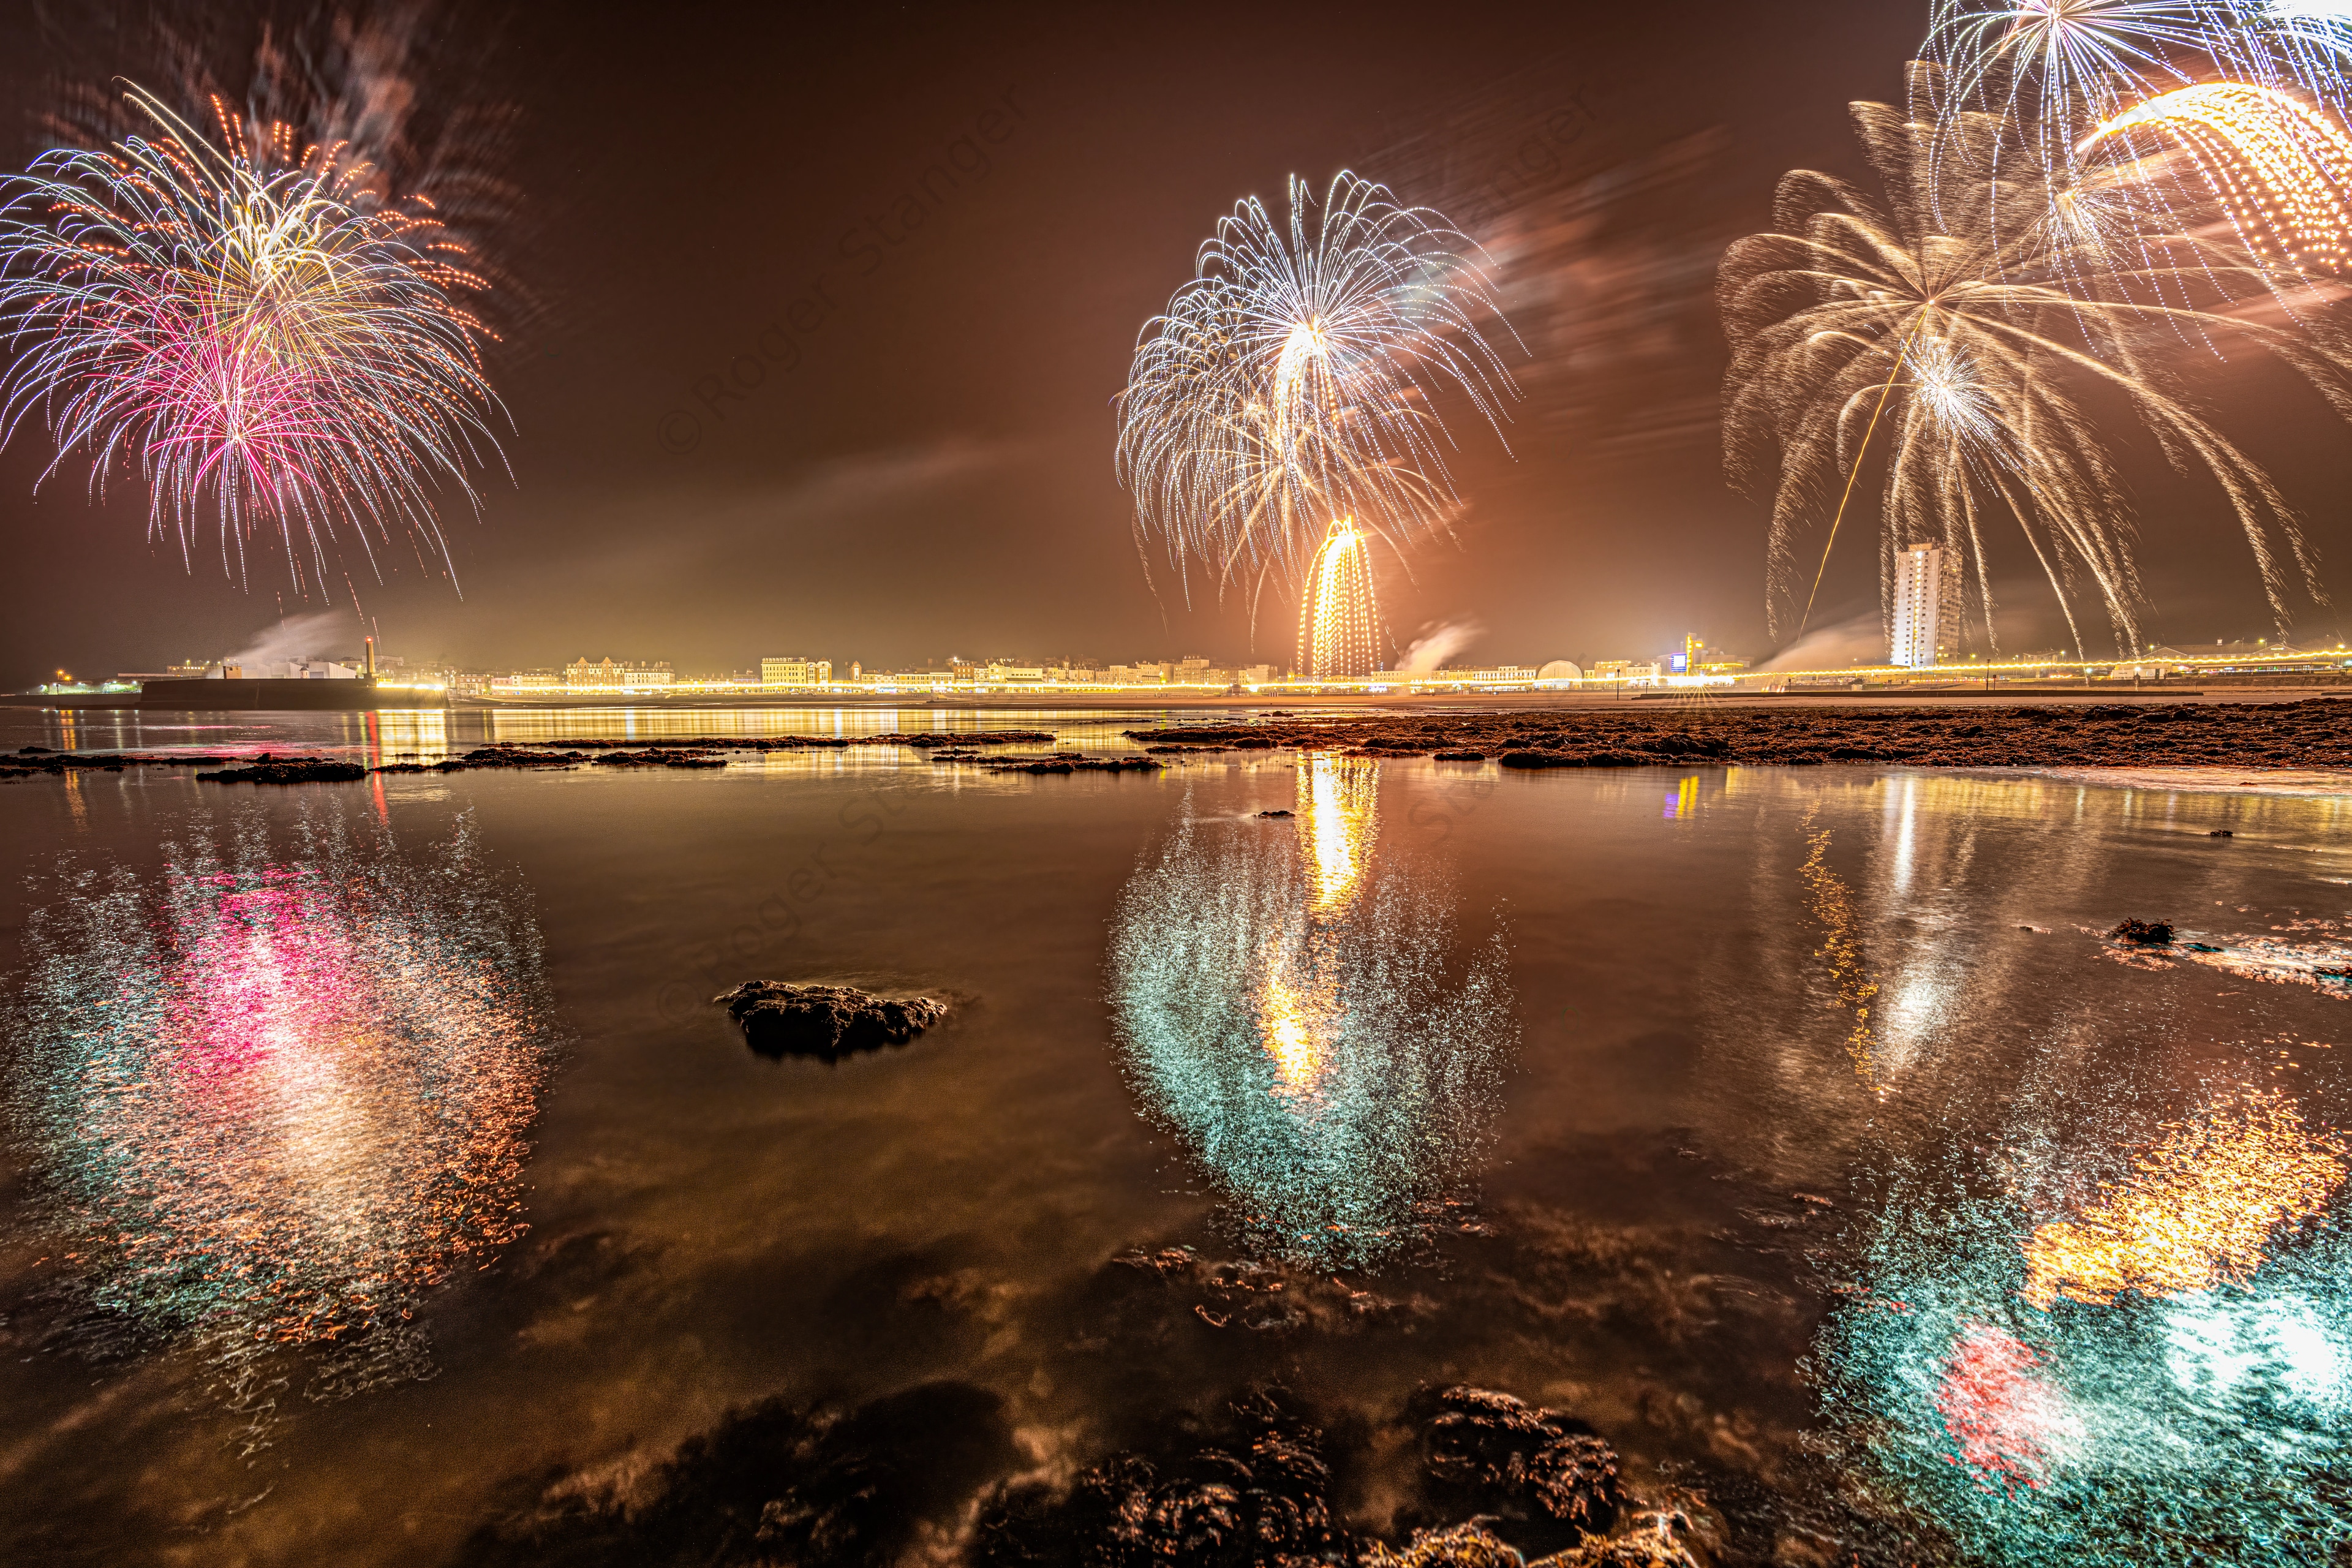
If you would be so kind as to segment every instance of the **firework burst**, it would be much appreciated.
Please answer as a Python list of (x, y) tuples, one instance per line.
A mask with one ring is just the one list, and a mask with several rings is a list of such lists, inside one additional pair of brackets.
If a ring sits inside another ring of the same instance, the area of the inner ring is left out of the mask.
[(1303, 589), (1297, 668), (1301, 674), (1315, 678), (1358, 678), (1370, 675), (1379, 668), (1382, 637), (1366, 542), (1349, 518), (1338, 521), (1316, 556)]
[(2219, 81), (2179, 89), (2135, 105), (2101, 125), (2087, 145), (2143, 127), (2175, 136), (2195, 159), (2213, 195), (2251, 250), (2291, 272), (2342, 272), (2352, 267), (2352, 209), (2346, 199), (2352, 187), (2352, 141), (2333, 119), (2271, 89)]
[(1446, 392), (1464, 396), (1499, 435), (1503, 404), (1518, 394), (1484, 328), (1499, 318), (1484, 269), (1454, 247), (1470, 244), (1433, 211), (1399, 205), (1385, 187), (1342, 172), (1319, 201), (1301, 180), (1289, 182), (1287, 222), (1278, 222), (1255, 197), (1241, 203), (1200, 251), (1195, 276), (1141, 334), (1120, 405), (1118, 471), (1136, 497), (1139, 544), (1159, 542), (1181, 578), (1197, 563), (1223, 586), (1272, 571), (1295, 581), (1312, 562), (1340, 517), (1396, 550), (1445, 528), (1460, 504), (1444, 460), (1451, 440), (1433, 399)]
[(1864, 505), (1864, 472), (1879, 475), (1883, 573), (1904, 545), (1937, 542), (1972, 575), (1973, 610), (1988, 648), (1994, 647), (1989, 540), (2012, 523), (2031, 548), (2083, 647), (2077, 603), (2095, 600), (2123, 648), (2139, 648), (2145, 604), (2132, 554), (2133, 525), (2094, 416), (2120, 409), (2157, 440), (2178, 468), (2210, 476), (2244, 533), (2282, 627), (2294, 582), (2322, 597), (2297, 522), (2273, 482), (2186, 397), (2178, 361), (2224, 342), (2263, 347), (2305, 376), (2343, 412), (2352, 415), (2352, 347), (2315, 322), (2271, 325), (2231, 306), (2263, 294), (2273, 279), (2254, 258), (2211, 239), (2117, 218), (2116, 186), (2147, 177), (2138, 160), (2089, 167), (2053, 221), (2047, 187), (2014, 149), (1996, 114), (1938, 115), (1933, 67), (1920, 67), (1911, 112), (1870, 103), (1854, 106), (1858, 132), (1885, 189), (1883, 201), (1832, 177), (1799, 171), (1781, 184), (1777, 231), (1735, 243), (1723, 262), (1719, 295), (1735, 357), (1727, 381), (1726, 453), (1736, 484), (1774, 494), (1769, 607), (1775, 632), (1809, 616), (1822, 573), (1798, 558), (1798, 541), (1826, 522), (1822, 564), (1846, 510)]
[(2276, 89), (2291, 89), (2323, 101), (2344, 102), (2348, 86), (2339, 68), (2352, 52), (2352, 8), (2333, 0), (1937, 0), (1925, 54), (1950, 72), (1955, 100), (2028, 127), (2049, 157), (2065, 162), (2080, 136), (2143, 99), (2222, 76)]
[(327, 550), (344, 524), (370, 558), (400, 530), (446, 568), (431, 491), (446, 483), (475, 501), (469, 472), (499, 456), (488, 419), (499, 409), (477, 351), (481, 324), (459, 301), (480, 283), (425, 201), (393, 202), (340, 144), (299, 148), (289, 127), (252, 125), (215, 101), (218, 145), (195, 133), (154, 99), (133, 89), (131, 98), (153, 128), (100, 151), (63, 149), (38, 158), (0, 217), (0, 318), (18, 355), (5, 375), (5, 429), (10, 438), (37, 413), (57, 442), (48, 475), (82, 457), (98, 496), (119, 466), (136, 468), (148, 487), (151, 537), (176, 536), (186, 562), (207, 525), (217, 529), (225, 569), (248, 581), (247, 542), (259, 534), (280, 539), (294, 579), (328, 580)]

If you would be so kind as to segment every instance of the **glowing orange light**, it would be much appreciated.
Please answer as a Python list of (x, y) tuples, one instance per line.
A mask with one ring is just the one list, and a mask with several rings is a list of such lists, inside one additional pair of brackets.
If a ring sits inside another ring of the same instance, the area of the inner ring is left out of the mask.
[(1298, 803), (1308, 829), (1311, 889), (1310, 911), (1318, 916), (1338, 915), (1349, 903), (1362, 878), (1374, 834), (1378, 763), (1318, 754), (1298, 773)]
[(2211, 82), (2190, 86), (2150, 99), (2103, 123), (2089, 141), (2137, 128), (2158, 129), (2174, 136), (2192, 153), (2215, 196), (2250, 242), (2296, 266), (2344, 269), (2352, 263), (2352, 210), (2347, 210), (2346, 189), (2352, 181), (2352, 140), (2331, 118), (2273, 89), (2237, 82)]
[(1274, 1059), (1277, 1077), (1276, 1092), (1294, 1097), (1311, 1095), (1322, 1078), (1329, 1057), (1323, 1039), (1329, 1027), (1326, 1001), (1293, 984), (1289, 976), (1277, 970), (1267, 977), (1258, 994), (1259, 1019), (1268, 1051)]
[(1302, 593), (1298, 660), (1301, 672), (1312, 678), (1354, 679), (1371, 675), (1380, 666), (1381, 631), (1366, 539), (1348, 518), (1336, 521), (1317, 556)]
[(2195, 1124), (2177, 1125), (2076, 1220), (2041, 1224), (2023, 1246), (2030, 1271), (2021, 1295), (2045, 1310), (2060, 1297), (2103, 1306), (2128, 1289), (2161, 1298), (2245, 1280), (2262, 1265), (2270, 1233), (2278, 1224), (2319, 1214), (2347, 1174), (2346, 1148), (2340, 1138), (2308, 1131), (2293, 1105), (2277, 1095), (2256, 1092)]

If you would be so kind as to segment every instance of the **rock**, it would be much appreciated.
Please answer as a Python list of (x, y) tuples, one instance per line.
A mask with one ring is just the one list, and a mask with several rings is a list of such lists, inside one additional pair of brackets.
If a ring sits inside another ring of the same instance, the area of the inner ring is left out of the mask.
[(2136, 919), (2126, 919), (2108, 933), (2111, 939), (2136, 945), (2163, 945), (2171, 943), (2174, 939), (2174, 928), (2169, 921), (2146, 921)]
[(1497, 760), (1503, 767), (1517, 769), (1539, 769), (1586, 765), (1583, 755), (1536, 750), (1513, 750), (1504, 752)]
[(1432, 1494), (1453, 1512), (1483, 1514), (1539, 1527), (1557, 1526), (1597, 1535), (1615, 1518), (1622, 1502), (1615, 1452), (1581, 1422), (1496, 1391), (1457, 1385), (1419, 1394), (1407, 1410), (1423, 1425), (1422, 1452)]
[(1458, 763), (1479, 763), (1486, 760), (1485, 753), (1473, 750), (1451, 750), (1436, 752), (1432, 759), (1437, 762)]
[(1394, 1550), (1374, 1542), (1360, 1560), (1364, 1568), (1522, 1568), (1525, 1560), (1518, 1552), (1475, 1521), (1443, 1530), (1415, 1531), (1408, 1547)]
[(1277, 808), (1262, 811), (1256, 815), (1263, 818), (1287, 818), (1293, 816), (1294, 813), (1287, 809)]
[(1654, 1531), (1634, 1535), (1601, 1541), (1593, 1541), (1528, 1564), (1528, 1568), (1699, 1568), (1696, 1559), (1669, 1535)]
[(749, 1046), (761, 1055), (780, 1058), (785, 1055), (813, 1057), (830, 1063), (844, 1056), (906, 1044), (946, 1016), (947, 1005), (930, 998), (890, 999), (853, 988), (754, 980), (714, 998), (743, 1029)]
[(1124, 1568), (1165, 1564), (1192, 1568), (1297, 1568), (1348, 1560), (1346, 1532), (1334, 1525), (1328, 1498), (1331, 1479), (1320, 1450), (1321, 1435), (1267, 1399), (1236, 1412), (1248, 1429), (1215, 1436), (1208, 1445), (1160, 1457), (1122, 1452), (1081, 1472), (1064, 1489), (1033, 1479), (1006, 1483), (982, 1502), (969, 1558), (978, 1568), (1010, 1568), (1010, 1564), (1082, 1563)]
[(628, 1487), (619, 1489), (577, 1474), (552, 1489), (545, 1473), (526, 1474), (506, 1488), (508, 1504), (448, 1559), (462, 1568), (548, 1568), (551, 1566), (800, 1563), (807, 1568), (855, 1568), (905, 1560), (919, 1540), (952, 1536), (954, 1521), (989, 1479), (1023, 1461), (999, 1395), (967, 1384), (935, 1381), (846, 1408), (770, 1399), (730, 1414), (712, 1427), (688, 1437), (666, 1459), (635, 1465)]
[(269, 753), (260, 753), (252, 765), (197, 773), (194, 777), (201, 781), (284, 784), (318, 782), (352, 782), (366, 778), (369, 770), (362, 764), (313, 757), (301, 757), (273, 761)]
[(2216, 829), (2210, 832), (2209, 837), (2222, 838), (2233, 837), (2233, 831), (2229, 829)]

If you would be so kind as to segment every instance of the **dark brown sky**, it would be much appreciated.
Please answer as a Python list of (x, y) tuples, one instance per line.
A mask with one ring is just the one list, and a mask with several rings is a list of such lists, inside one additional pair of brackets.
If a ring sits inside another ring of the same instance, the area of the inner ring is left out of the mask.
[[(441, 39), (452, 73), (522, 110), (513, 175), (528, 197), (513, 257), (551, 303), (514, 341), (497, 378), (518, 428), (478, 521), (459, 503), (446, 519), (464, 595), (398, 552), (379, 583), (348, 547), (349, 573), (390, 650), (499, 668), (608, 655), (724, 669), (789, 651), (889, 665), (950, 654), (1244, 657), (1252, 647), (1246, 607), (1142, 571), (1111, 465), (1113, 410), (1138, 329), (1189, 274), (1195, 247), (1236, 198), (1350, 167), (1446, 211), (1496, 250), (1526, 393), (1503, 449), (1474, 422), (1456, 421), (1468, 512), (1458, 548), (1433, 545), (1382, 589), (1396, 630), (1461, 620), (1485, 628), (1467, 658), (1525, 661), (1645, 654), (1690, 631), (1760, 653), (1763, 509), (1723, 485), (1713, 406), (1725, 354), (1711, 307), (1713, 263), (1728, 237), (1763, 224), (1781, 169), (1854, 164), (1843, 103), (1895, 94), (1926, 0), (1653, 6), (885, 7), (575, 4), (520, 8), (492, 32), (462, 8)], [(0, 591), (0, 682), (18, 685), (60, 665), (89, 675), (235, 649), (281, 613), (282, 563), (239, 588), (209, 559), (148, 545), (135, 485), (100, 508), (71, 473), (31, 495), (46, 451), (28, 429), (0, 458), (8, 566)], [(2138, 494), (2159, 638), (2267, 634), (2253, 568), (2209, 497), (2152, 469)], [(2230, 423), (2287, 484), (2333, 563), (2352, 470), (2341, 428), (2259, 384)], [(39, 26), (15, 19), (0, 34), (20, 162), (61, 72), (152, 77), (136, 26), (77, 39), (70, 61)], [(1828, 620), (1871, 610), (1875, 562), (1859, 548), (1832, 566)], [(929, 165), (961, 158), (960, 184), (907, 227), (902, 198)], [(1287, 657), (1294, 609), (1268, 602), (1255, 635), (1259, 658)], [(2021, 577), (2010, 595), (2032, 631), (2048, 599)], [(729, 369), (756, 384), (713, 401)]]

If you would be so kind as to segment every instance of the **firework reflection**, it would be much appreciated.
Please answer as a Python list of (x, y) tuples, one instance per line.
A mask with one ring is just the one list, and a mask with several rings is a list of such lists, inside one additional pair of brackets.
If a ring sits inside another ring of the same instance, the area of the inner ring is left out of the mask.
[(1500, 1069), (1517, 1037), (1500, 934), (1458, 960), (1452, 898), (1441, 880), (1401, 854), (1376, 857), (1379, 763), (1326, 755), (1304, 760), (1297, 779), (1297, 825), (1185, 821), (1156, 862), (1141, 868), (1124, 893), (1111, 946), (1112, 994), (1129, 1074), (1154, 1116), (1186, 1140), (1226, 1190), (1248, 1232), (1266, 1247), (1334, 1266), (1360, 1266), (1397, 1249), (1423, 1228), (1472, 1169), (1495, 1110)]
[[(1824, 1333), (1819, 1366), (1832, 1412), (1853, 1441), (1853, 1457), (1959, 1542), (1970, 1559), (2000, 1563), (2145, 1563), (2162, 1542), (2197, 1539), (2217, 1562), (2305, 1561), (2298, 1552), (2352, 1537), (2339, 1495), (2318, 1482), (2352, 1459), (2345, 1418), (2352, 1410), (2352, 1304), (2345, 1237), (2310, 1225), (2343, 1187), (2346, 1146), (2282, 1095), (2253, 1091), (2213, 1097), (2178, 1120), (2126, 1133), (2122, 1147), (2072, 1146), (2030, 1117), (2007, 1141), (2005, 1192), (1971, 1196), (1915, 1168), (1892, 1182), (1849, 1301)], [(2126, 1173), (2072, 1203), (2048, 1195), (2093, 1187), (2082, 1170), (2118, 1167)]]
[(42, 1184), (37, 1212), (63, 1265), (67, 1291), (145, 1342), (195, 1342), (216, 1361), (230, 1389), (251, 1386), (254, 1363), (278, 1347), (320, 1346), (309, 1392), (323, 1397), (430, 1369), (416, 1319), (423, 1294), (452, 1275), (483, 1268), (522, 1230), (520, 1171), (551, 1037), (534, 925), (480, 868), (467, 829), (422, 856), (399, 851), (387, 831), (336, 822), (308, 824), (289, 853), (253, 822), (183, 839), (155, 879), (124, 868), (61, 868), (58, 895), (33, 917), (11, 1128)]

